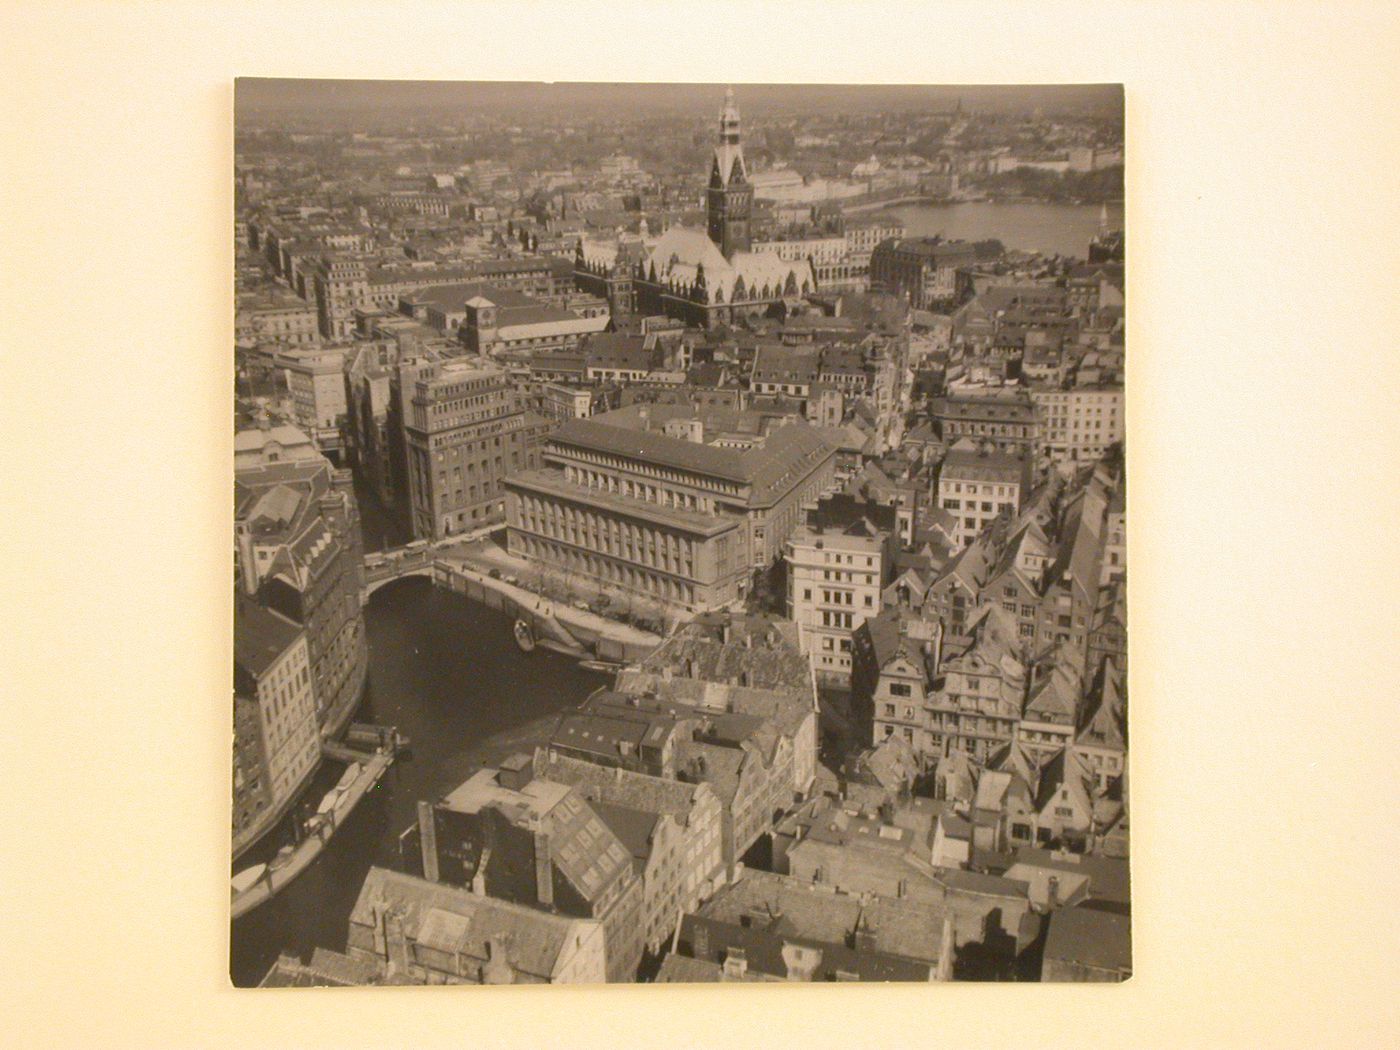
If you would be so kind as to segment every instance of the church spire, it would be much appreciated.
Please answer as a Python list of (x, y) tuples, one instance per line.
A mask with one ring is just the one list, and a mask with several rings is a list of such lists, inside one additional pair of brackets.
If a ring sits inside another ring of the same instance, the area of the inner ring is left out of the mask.
[(740, 139), (740, 117), (735, 101), (733, 88), (729, 87), (726, 92), (724, 104), (720, 116), (720, 143), (738, 146)]
[(716, 145), (707, 194), (708, 235), (727, 260), (736, 251), (748, 251), (750, 244), (749, 222), (752, 198), (740, 138), (740, 119), (732, 87), (726, 93), (720, 116), (719, 138)]

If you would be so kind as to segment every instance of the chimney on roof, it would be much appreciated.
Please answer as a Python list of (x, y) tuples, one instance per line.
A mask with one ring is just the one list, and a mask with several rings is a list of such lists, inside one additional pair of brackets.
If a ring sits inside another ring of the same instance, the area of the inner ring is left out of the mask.
[(486, 887), (486, 871), (491, 855), (491, 849), (488, 845), (483, 851), (471, 880), (471, 891), (474, 896), (481, 897), (487, 896)]
[(744, 949), (735, 947), (728, 949), (723, 966), (723, 979), (728, 980), (743, 980), (747, 971), (746, 953)]
[(434, 808), (428, 801), (420, 800), (417, 804), (421, 855), (424, 877), (428, 882), (439, 882), (439, 871)]
[(497, 773), (497, 782), (503, 788), (514, 791), (520, 791), (533, 780), (533, 763), (530, 757), (522, 753), (514, 753), (501, 763)]
[(863, 913), (852, 935), (852, 948), (859, 952), (873, 952), (877, 950), (877, 939), (876, 932)]

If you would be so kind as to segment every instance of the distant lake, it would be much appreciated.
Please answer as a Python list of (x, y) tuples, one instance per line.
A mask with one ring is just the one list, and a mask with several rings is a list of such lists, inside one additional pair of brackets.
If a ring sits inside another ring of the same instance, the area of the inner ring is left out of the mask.
[[(902, 219), (910, 236), (940, 235), (949, 239), (979, 240), (992, 238), (999, 239), (1008, 248), (1086, 258), (1089, 241), (1099, 232), (1100, 206), (1045, 203), (1014, 203), (968, 202), (948, 204), (916, 204), (899, 206), (886, 210)], [(1122, 228), (1124, 215), (1123, 203), (1108, 204), (1109, 224), (1114, 228)]]

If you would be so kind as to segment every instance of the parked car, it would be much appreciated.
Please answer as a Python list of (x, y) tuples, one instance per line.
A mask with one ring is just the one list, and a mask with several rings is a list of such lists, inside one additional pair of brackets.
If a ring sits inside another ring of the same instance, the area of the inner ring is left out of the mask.
[(494, 567), (489, 570), (487, 574), (490, 578), (499, 580), (503, 577), (500, 569)]

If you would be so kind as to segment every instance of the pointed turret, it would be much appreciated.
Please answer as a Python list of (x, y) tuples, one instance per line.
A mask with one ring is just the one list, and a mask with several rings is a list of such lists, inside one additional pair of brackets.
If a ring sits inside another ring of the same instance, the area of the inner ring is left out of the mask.
[(719, 141), (716, 145), (707, 195), (707, 233), (727, 260), (735, 251), (748, 251), (750, 244), (749, 220), (752, 198), (741, 144), (740, 119), (732, 88), (727, 91), (720, 115)]

